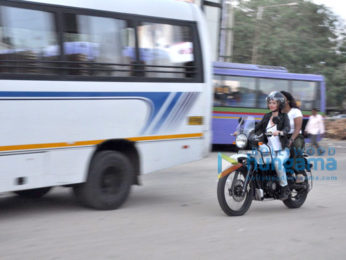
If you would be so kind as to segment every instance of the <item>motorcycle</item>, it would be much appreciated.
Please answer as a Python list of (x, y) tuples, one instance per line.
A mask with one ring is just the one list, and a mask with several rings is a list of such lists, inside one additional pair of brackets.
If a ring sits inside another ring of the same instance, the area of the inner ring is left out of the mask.
[[(235, 143), (238, 149), (238, 153), (230, 157), (236, 162), (232, 166), (222, 171), (219, 177), (217, 189), (217, 195), (220, 206), (225, 213), (230, 216), (240, 216), (245, 214), (250, 207), (253, 200), (263, 201), (268, 200), (279, 199), (280, 191), (279, 179), (273, 165), (273, 158), (271, 148), (267, 145), (263, 143), (265, 136), (269, 137), (273, 134), (269, 132), (263, 134), (257, 134), (254, 132), (255, 126), (255, 120), (252, 116), (245, 118), (240, 118), (235, 134), (236, 138)], [(290, 190), (289, 197), (282, 202), (289, 208), (298, 208), (302, 206), (312, 188), (312, 173), (311, 171), (312, 165), (308, 163), (307, 155), (301, 151), (294, 159), (301, 161), (300, 167), (292, 163), (285, 164), (288, 185)], [(298, 176), (304, 176), (304, 180), (299, 183), (296, 180)], [(290, 156), (289, 162), (294, 161)]]

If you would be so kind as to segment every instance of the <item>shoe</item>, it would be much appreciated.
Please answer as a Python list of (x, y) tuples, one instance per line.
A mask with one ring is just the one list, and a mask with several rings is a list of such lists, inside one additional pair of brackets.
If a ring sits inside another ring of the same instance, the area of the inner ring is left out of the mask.
[(288, 199), (288, 198), (290, 194), (290, 190), (288, 186), (288, 185), (281, 187), (279, 198), (280, 200), (284, 200)]
[(296, 177), (296, 183), (303, 183), (305, 180), (305, 176), (302, 174), (297, 174)]

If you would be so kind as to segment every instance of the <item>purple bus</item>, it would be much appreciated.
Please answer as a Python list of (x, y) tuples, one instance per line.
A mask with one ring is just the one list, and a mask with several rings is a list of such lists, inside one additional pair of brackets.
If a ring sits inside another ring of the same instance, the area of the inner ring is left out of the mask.
[(313, 107), (320, 110), (323, 115), (325, 112), (325, 84), (324, 77), (320, 75), (289, 73), (286, 68), (282, 67), (247, 64), (214, 62), (214, 76), (213, 80), (214, 90), (213, 119), (212, 123), (213, 131), (213, 144), (233, 144), (235, 137), (229, 134), (235, 131), (239, 118), (248, 115), (254, 116), (256, 120), (260, 120), (268, 111), (265, 100), (266, 96), (272, 91), (289, 91), (295, 98), (299, 107), (303, 113), (303, 130)]

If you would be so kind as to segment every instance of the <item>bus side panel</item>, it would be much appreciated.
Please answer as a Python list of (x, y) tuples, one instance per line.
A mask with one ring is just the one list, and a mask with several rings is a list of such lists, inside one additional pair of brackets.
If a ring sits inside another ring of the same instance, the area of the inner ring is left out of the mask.
[[(83, 99), (77, 98), (73, 99), (55, 100), (48, 100), (42, 99), (36, 100), (0, 101), (0, 108), (1, 112), (0, 119), (2, 126), (0, 129), (0, 134), (1, 146), (20, 146), (6, 149), (11, 150), (20, 150), (21, 145), (31, 145), (39, 147), (42, 144), (46, 144), (52, 148), (61, 148), (64, 144), (73, 146), (82, 141), (91, 144), (96, 141), (100, 140), (133, 136), (138, 136), (141, 130), (144, 126), (150, 112), (150, 108), (145, 101), (130, 98), (132, 97), (117, 99), (97, 99), (89, 100), (88, 98)], [(124, 111), (126, 111), (127, 116), (124, 116)]]
[(0, 162), (2, 166), (0, 169), (0, 192), (6, 192), (10, 191), (32, 189), (36, 188), (79, 183), (84, 182), (86, 177), (90, 160), (94, 150), (94, 148), (80, 148), (78, 149), (67, 149), (55, 150), (26, 154), (21, 154), (4, 156), (0, 156)]
[[(90, 159), (97, 143), (111, 139), (137, 136), (146, 123), (151, 110), (144, 100), (113, 100), (109, 99), (103, 100), (49, 100), (38, 99), (34, 100), (1, 100), (0, 105), (1, 112), (0, 119), (3, 125), (0, 129), (0, 162), (2, 166), (0, 170), (0, 192), (36, 188), (47, 186), (63, 185), (77, 183), (85, 181)], [(124, 117), (124, 111), (129, 112)]]
[(45, 153), (34, 153), (32, 154), (20, 154), (16, 155), (0, 156), (0, 192), (1, 192), (19, 189), (27, 189), (45, 186), (45, 182), (42, 177), (44, 173), (44, 165), (47, 154)]
[(236, 131), (236, 127), (238, 122), (236, 119), (221, 119), (213, 118), (213, 139), (212, 143), (215, 144), (231, 144), (235, 141), (235, 137), (230, 134), (232, 134)]
[(205, 140), (202, 138), (198, 139), (174, 140), (151, 142), (145, 142), (136, 144), (139, 150), (141, 159), (141, 170), (144, 174), (162, 169), (167, 168), (184, 163), (192, 161), (201, 159), (203, 156), (203, 148), (205, 144)]
[(86, 148), (68, 149), (64, 149), (52, 151), (49, 152), (47, 163), (47, 172), (44, 177), (48, 185), (54, 186), (57, 185), (64, 185), (84, 182), (86, 179), (89, 167), (90, 161), (95, 150), (95, 147), (84, 147)]

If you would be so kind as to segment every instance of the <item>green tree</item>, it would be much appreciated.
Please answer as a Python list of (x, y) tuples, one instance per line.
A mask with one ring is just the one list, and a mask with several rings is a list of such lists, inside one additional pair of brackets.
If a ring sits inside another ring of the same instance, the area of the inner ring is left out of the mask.
[[(252, 0), (248, 1), (240, 1), (235, 11), (233, 62), (251, 63), (253, 52), (253, 45), (255, 41), (255, 34), (258, 34), (256, 45), (257, 47), (257, 64), (284, 66), (291, 72), (321, 74), (326, 77), (328, 93), (328, 100), (330, 104), (334, 104), (341, 105), (345, 96), (345, 91), (346, 87), (345, 80), (346, 47), (345, 26), (340, 25), (337, 17), (327, 8), (321, 5), (317, 5), (309, 1), (297, 0), (298, 6), (274, 6), (272, 5), (285, 4), (292, 2), (288, 0)], [(261, 19), (257, 19), (256, 15), (259, 6), (264, 7)]]

